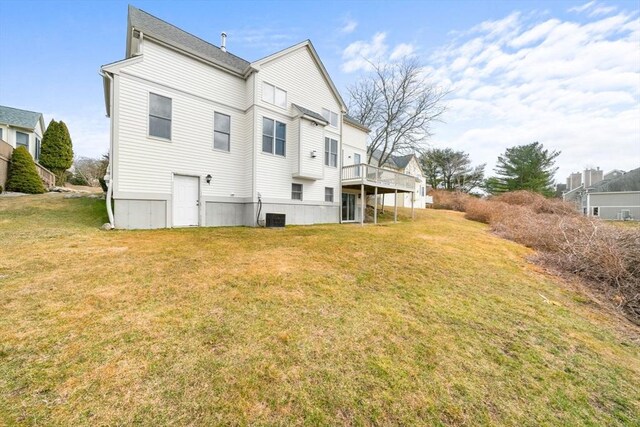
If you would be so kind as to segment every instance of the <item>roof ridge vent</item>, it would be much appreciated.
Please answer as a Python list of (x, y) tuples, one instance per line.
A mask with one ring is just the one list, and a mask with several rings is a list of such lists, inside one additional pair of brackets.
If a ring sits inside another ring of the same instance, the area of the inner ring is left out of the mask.
[(221, 34), (221, 45), (220, 49), (224, 52), (227, 52), (226, 45), (227, 34), (223, 31)]

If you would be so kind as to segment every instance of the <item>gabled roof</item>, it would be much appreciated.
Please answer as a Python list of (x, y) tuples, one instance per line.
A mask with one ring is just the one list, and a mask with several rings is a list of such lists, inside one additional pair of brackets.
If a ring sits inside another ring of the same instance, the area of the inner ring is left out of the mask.
[(346, 114), (344, 116), (344, 122), (345, 122), (361, 129), (362, 130), (366, 131), (367, 133), (371, 130), (366, 126), (354, 118)]
[(127, 45), (126, 57), (128, 58), (132, 55), (131, 50), (131, 38), (132, 30), (134, 29), (143, 33), (144, 37), (149, 37), (170, 45), (202, 58), (238, 74), (245, 74), (251, 63), (239, 57), (228, 52), (224, 52), (218, 47), (195, 36), (146, 12), (129, 5), (128, 14), (128, 22)]
[(326, 81), (339, 104), (340, 104), (342, 111), (346, 111), (346, 105), (339, 92), (331, 79), (318, 54), (310, 40), (305, 40), (305, 41), (289, 47), (256, 61), (252, 62), (251, 66), (258, 69), (265, 64), (287, 55), (301, 48), (308, 48), (313, 58)]
[(605, 180), (600, 181), (589, 188), (589, 192), (609, 192), (632, 191), (640, 191), (640, 168), (636, 168), (620, 176)]
[(23, 110), (5, 106), (0, 106), (0, 123), (11, 126), (19, 127), (25, 129), (34, 130), (39, 120), (44, 120), (42, 114), (42, 113), (25, 110)]
[(408, 164), (415, 155), (413, 154), (408, 154), (410, 155), (398, 156), (393, 156), (393, 160), (395, 164), (396, 164), (398, 168), (402, 169), (406, 168)]
[(302, 114), (300, 115), (306, 116), (315, 120), (315, 121), (319, 121), (325, 124), (329, 123), (322, 115), (306, 108), (300, 106), (296, 104), (292, 103), (292, 105)]

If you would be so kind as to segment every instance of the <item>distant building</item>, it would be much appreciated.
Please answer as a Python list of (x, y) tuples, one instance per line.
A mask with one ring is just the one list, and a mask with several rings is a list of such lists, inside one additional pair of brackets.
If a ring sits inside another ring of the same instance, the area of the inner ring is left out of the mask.
[[(640, 220), (640, 168), (626, 172), (619, 170), (615, 170), (603, 175), (599, 168), (593, 173), (585, 173), (587, 181), (592, 183), (585, 185), (584, 181), (579, 186), (564, 193), (563, 200), (575, 203), (577, 209), (585, 215), (598, 217), (609, 220)], [(590, 172), (594, 172), (591, 168)]]

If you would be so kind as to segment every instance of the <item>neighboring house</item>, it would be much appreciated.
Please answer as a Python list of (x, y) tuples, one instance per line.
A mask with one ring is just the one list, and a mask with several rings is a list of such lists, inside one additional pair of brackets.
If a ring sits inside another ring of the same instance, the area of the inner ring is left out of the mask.
[(0, 138), (6, 142), (14, 148), (21, 146), (26, 147), (35, 160), (39, 161), (42, 137), (46, 128), (42, 113), (18, 109), (5, 106), (0, 106)]
[(4, 188), (7, 178), (9, 160), (14, 149), (23, 145), (28, 150), (35, 161), (38, 173), (47, 188), (49, 188), (55, 185), (55, 176), (49, 171), (43, 167), (38, 163), (40, 155), (42, 137), (46, 128), (42, 113), (35, 112), (4, 106), (0, 106), (0, 185)]
[(606, 177), (589, 186), (581, 185), (563, 194), (563, 200), (575, 203), (577, 210), (588, 216), (594, 216), (609, 220), (640, 220), (640, 168), (627, 172), (615, 170), (603, 176)]
[[(404, 207), (425, 208), (430, 201), (431, 197), (427, 195), (427, 188), (426, 179), (420, 166), (417, 156), (413, 154), (401, 156), (390, 156), (383, 166), (387, 168), (405, 174), (409, 175), (415, 178), (415, 186), (413, 192), (400, 194), (397, 197), (398, 207)], [(384, 202), (384, 206), (393, 206), (395, 202), (393, 194), (386, 194), (381, 198), (380, 203)], [(372, 163), (377, 164), (380, 157), (380, 152), (375, 152), (372, 157)]]
[[(346, 116), (346, 106), (310, 41), (305, 41), (256, 61), (249, 62), (227, 52), (224, 32), (220, 48), (130, 5), (127, 26), (126, 59), (102, 66), (107, 113), (111, 120), (108, 208), (112, 224), (120, 228), (152, 228), (190, 226), (255, 225), (285, 220), (287, 224), (305, 224), (362, 221), (362, 207), (367, 194), (414, 190), (406, 175), (387, 171), (392, 180), (366, 165), (354, 165), (358, 154), (363, 164), (368, 129)], [(115, 208), (111, 213), (111, 198)]]

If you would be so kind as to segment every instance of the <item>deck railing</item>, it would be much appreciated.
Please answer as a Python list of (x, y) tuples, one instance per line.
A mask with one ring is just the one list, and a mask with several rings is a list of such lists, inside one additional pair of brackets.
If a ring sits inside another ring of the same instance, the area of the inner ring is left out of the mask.
[(366, 164), (356, 164), (342, 167), (342, 181), (350, 183), (359, 183), (369, 185), (382, 186), (388, 188), (393, 188), (412, 191), (415, 189), (415, 177), (388, 169), (373, 166)]

